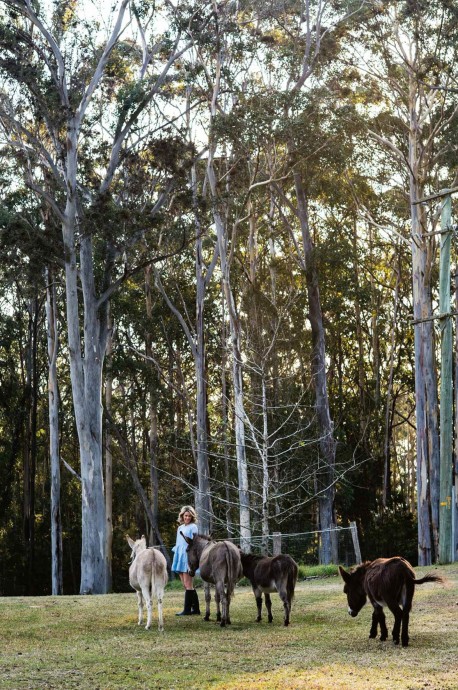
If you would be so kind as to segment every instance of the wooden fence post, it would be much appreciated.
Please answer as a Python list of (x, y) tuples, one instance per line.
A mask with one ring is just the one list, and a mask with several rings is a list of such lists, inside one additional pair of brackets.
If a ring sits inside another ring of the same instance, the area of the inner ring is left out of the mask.
[(272, 536), (273, 538), (273, 556), (281, 555), (282, 551), (282, 536), (280, 532), (274, 532)]
[(362, 562), (362, 560), (359, 542), (358, 533), (357, 529), (356, 522), (352, 521), (354, 522), (350, 522), (351, 533), (355, 554), (356, 560), (357, 565)]

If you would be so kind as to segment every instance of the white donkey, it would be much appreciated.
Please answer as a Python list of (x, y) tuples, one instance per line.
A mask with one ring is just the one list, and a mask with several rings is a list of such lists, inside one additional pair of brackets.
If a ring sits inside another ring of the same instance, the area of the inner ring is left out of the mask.
[(138, 625), (142, 625), (143, 619), (143, 599), (145, 600), (147, 609), (147, 620), (146, 629), (151, 628), (152, 610), (152, 595), (156, 595), (158, 610), (158, 630), (163, 632), (163, 612), (162, 608), (164, 589), (168, 580), (166, 559), (160, 551), (154, 548), (147, 548), (145, 536), (138, 540), (134, 541), (127, 535), (128, 543), (132, 550), (132, 561), (129, 570), (129, 583), (137, 593), (138, 605)]

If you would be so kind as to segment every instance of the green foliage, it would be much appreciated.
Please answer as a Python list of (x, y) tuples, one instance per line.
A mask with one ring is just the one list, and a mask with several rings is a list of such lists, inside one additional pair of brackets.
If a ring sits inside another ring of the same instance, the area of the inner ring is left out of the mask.
[(417, 522), (415, 516), (405, 510), (393, 510), (382, 514), (373, 514), (371, 522), (362, 528), (362, 542), (361, 547), (365, 559), (371, 560), (380, 556), (387, 557), (401, 555), (415, 565), (418, 561), (417, 534)]
[[(405, 61), (389, 52), (393, 9), (403, 30), (418, 42), (419, 60), (415, 77), (422, 105), (436, 92), (437, 106), (418, 138), (419, 146), (446, 120), (422, 171), (425, 188), (446, 187), (455, 176), (458, 140), (453, 93), (427, 89), (445, 85), (455, 72), (457, 9), (453, 2), (332, 2), (319, 34), (314, 19), (307, 38), (299, 2), (182, 3), (167, 21), (154, 25), (155, 2), (144, 0), (131, 6), (137, 20), (153, 26), (144, 47), (134, 29), (115, 45), (85, 118), (78, 146), (78, 239), (91, 235), (97, 296), (116, 284), (110, 303), (114, 332), (112, 414), (125, 447), (114, 437), (113, 589), (128, 589), (125, 533), (149, 534), (149, 521), (132, 480), (133, 468), (151, 501), (151, 412), (157, 423), (158, 502), (161, 535), (169, 548), (174, 542), (177, 510), (185, 501), (194, 502), (197, 382), (193, 349), (196, 320), (196, 255), (203, 275), (212, 264), (216, 243), (213, 211), (217, 209), (225, 226), (231, 270), (230, 280), (239, 322), (246, 412), (255, 435), (246, 434), (253, 533), (261, 532), (263, 474), (259, 448), (268, 443), (269, 528), (293, 532), (317, 528), (317, 483), (323, 470), (310, 361), (313, 347), (294, 174), (303, 179), (325, 331), (330, 411), (337, 443), (336, 514), (339, 523), (358, 520), (365, 558), (399, 553), (416, 562), (415, 488), (411, 460), (414, 396), (412, 307), (409, 244), (409, 210), (407, 188), (408, 127), (405, 118), (410, 77)], [(24, 529), (24, 459), (30, 447), (29, 412), (34, 398), (26, 375), (30, 348), (28, 304), (33, 297), (43, 306), (45, 265), (55, 266), (60, 328), (59, 383), (62, 458), (78, 472), (78, 441), (75, 429), (66, 344), (60, 222), (27, 186), (34, 180), (62, 210), (66, 191), (59, 176), (64, 166), (67, 113), (56, 88), (54, 55), (17, 10), (7, 9), (0, 20), (1, 122), (11, 141), (0, 153), (0, 302), (0, 545), (3, 557), (2, 594), (30, 594)], [(238, 483), (227, 305), (222, 305), (220, 262), (208, 282), (204, 309), (209, 455), (215, 534), (226, 537), (228, 523), (238, 524)], [(47, 359), (44, 310), (40, 311), (37, 357), (35, 562), (37, 592), (49, 594), (49, 465), (47, 445)], [(81, 16), (79, 3), (55, 1), (49, 21), (69, 69), (70, 111), (77, 107), (102, 53), (99, 22)], [(81, 489), (78, 480), (62, 467), (65, 593), (78, 591)], [(113, 138), (138, 113), (108, 191), (99, 192), (111, 159)], [(149, 98), (178, 34), (195, 44), (170, 71), (163, 89)], [(388, 399), (390, 483), (387, 509), (381, 510)], [(209, 194), (206, 174), (208, 149), (215, 145), (216, 199)], [(311, 75), (302, 87), (294, 90), (308, 52)], [(335, 574), (335, 567), (315, 571), (301, 565), (301, 578)], [(214, 117), (208, 116), (217, 73), (221, 81)], [(146, 48), (155, 52), (142, 79), (137, 77)], [(385, 138), (402, 153), (395, 160), (373, 135)], [(12, 113), (30, 132), (29, 138), (11, 125)], [(157, 285), (154, 268), (175, 311), (170, 309)], [(154, 209), (164, 190), (170, 190), (159, 213)], [(311, 560), (312, 546), (302, 551), (302, 561)], [(44, 164), (40, 145), (51, 154)], [(397, 312), (393, 307), (398, 273)], [(426, 212), (432, 228), (434, 210)]]

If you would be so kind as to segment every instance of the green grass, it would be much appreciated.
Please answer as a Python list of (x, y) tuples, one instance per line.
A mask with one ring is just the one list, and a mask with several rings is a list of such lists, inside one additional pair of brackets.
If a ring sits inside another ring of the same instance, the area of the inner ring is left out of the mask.
[[(278, 595), (272, 595), (274, 623), (255, 623), (256, 608), (252, 591), (246, 587), (238, 587), (231, 608), (232, 626), (222, 630), (214, 621), (215, 610), (212, 602), (212, 622), (206, 623), (198, 617), (174, 617), (183, 605), (183, 590), (168, 589), (165, 596), (165, 634), (158, 634), (156, 609), (153, 618), (153, 627), (149, 632), (136, 626), (136, 598), (134, 593), (86, 597), (73, 596), (36, 598), (14, 597), (0, 599), (0, 686), (2, 690), (23, 689), (40, 690), (46, 688), (72, 690), (157, 689), (278, 690), (302, 688), (309, 690), (425, 690), (458, 690), (458, 568), (457, 564), (436, 569), (448, 579), (446, 586), (428, 583), (416, 589), (410, 628), (411, 645), (406, 649), (368, 639), (371, 611), (367, 605), (355, 620), (348, 616), (340, 579), (334, 577), (298, 581), (290, 628), (282, 626), (282, 608)], [(425, 575), (426, 568), (417, 571)]]

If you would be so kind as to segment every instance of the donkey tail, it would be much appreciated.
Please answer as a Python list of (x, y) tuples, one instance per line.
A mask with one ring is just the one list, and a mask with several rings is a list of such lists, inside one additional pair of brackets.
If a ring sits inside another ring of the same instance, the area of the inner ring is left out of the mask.
[(234, 556), (234, 554), (226, 544), (226, 556), (227, 578), (227, 593), (231, 596), (233, 592), (238, 578), (238, 562)]
[(415, 579), (414, 582), (415, 585), (420, 585), (429, 582), (436, 582), (443, 583), (444, 581), (442, 577), (438, 575), (431, 574), (427, 574), (427, 575), (420, 579)]
[(286, 590), (288, 598), (290, 601), (294, 598), (295, 592), (295, 586), (297, 581), (298, 573), (298, 567), (296, 562), (291, 558), (287, 564), (287, 571)]

